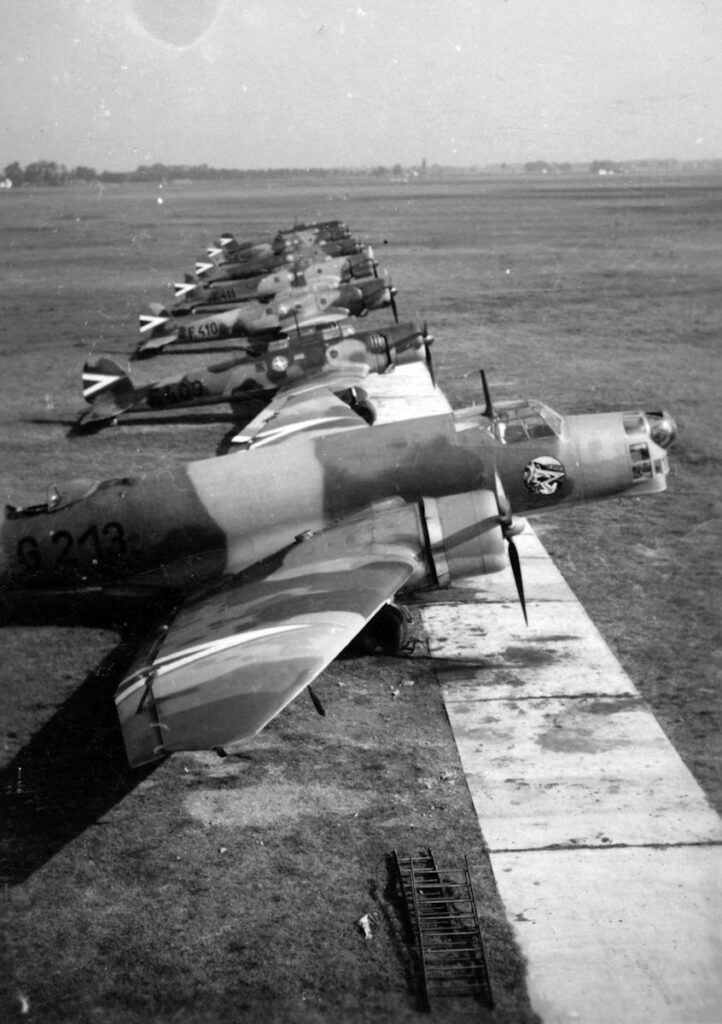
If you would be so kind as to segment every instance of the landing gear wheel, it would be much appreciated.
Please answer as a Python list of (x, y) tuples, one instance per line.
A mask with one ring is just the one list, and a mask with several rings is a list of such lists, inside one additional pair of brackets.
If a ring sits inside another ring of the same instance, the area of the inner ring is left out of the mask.
[(390, 603), (382, 607), (346, 649), (355, 654), (385, 654), (390, 655), (398, 653), (405, 642), (411, 617), (406, 608), (397, 604)]

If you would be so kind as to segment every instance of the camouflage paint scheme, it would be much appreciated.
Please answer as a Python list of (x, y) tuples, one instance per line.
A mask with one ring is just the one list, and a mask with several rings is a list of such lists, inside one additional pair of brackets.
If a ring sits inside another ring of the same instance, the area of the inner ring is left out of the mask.
[(299, 257), (314, 260), (332, 257), (348, 256), (361, 253), (365, 246), (357, 239), (344, 235), (331, 239), (285, 236), (281, 232), (272, 243), (262, 243), (258, 252), (251, 250), (229, 250), (225, 248), (208, 250), (211, 262), (196, 262), (196, 273), (206, 281), (240, 279), (270, 272), (281, 266), (291, 258)]
[(540, 513), (578, 502), (628, 494), (634, 496), (664, 491), (669, 464), (660, 442), (670, 443), (675, 429), (667, 414), (613, 413), (562, 418), (539, 402), (506, 403), (496, 410), (475, 408), (370, 427), (321, 386), (305, 396), (291, 395), (276, 412), (272, 428), (248, 439), (248, 450), (138, 477), (96, 482), (81, 481), (50, 492), (47, 505), (7, 511), (0, 533), (0, 591), (15, 588), (169, 588), (179, 595), (175, 613), (154, 632), (115, 695), (130, 764), (140, 764), (176, 750), (223, 747), (254, 735), (304, 689), (398, 592), (442, 585), (456, 578), (501, 570), (507, 563), (505, 545), (519, 529), (511, 514)]
[(138, 357), (148, 356), (177, 343), (196, 343), (262, 334), (277, 334), (296, 323), (307, 322), (333, 311), (336, 315), (361, 315), (393, 304), (394, 291), (385, 280), (371, 277), (331, 286), (322, 281), (320, 287), (299, 286), (279, 295), (268, 304), (250, 300), (219, 312), (209, 312), (175, 319), (163, 307), (151, 306), (151, 315), (140, 315), (141, 340), (134, 354)]
[(347, 388), (350, 370), (359, 378), (370, 372), (383, 373), (397, 365), (424, 359), (430, 339), (412, 323), (388, 326), (377, 330), (360, 330), (353, 320), (323, 328), (308, 335), (297, 334), (272, 340), (198, 371), (168, 377), (150, 384), (135, 386), (125, 369), (107, 356), (85, 364), (83, 375), (83, 394), (92, 407), (80, 415), (76, 426), (94, 428), (117, 419), (122, 414), (137, 411), (158, 411), (230, 402), (236, 405), (269, 398), (279, 389), (322, 376), (327, 379), (329, 389), (334, 387), (333, 375), (339, 377), (338, 390)]
[(321, 278), (329, 285), (375, 275), (376, 266), (371, 247), (366, 246), (359, 254), (313, 261), (300, 258), (282, 266), (270, 274), (240, 279), (203, 282), (191, 275), (186, 275), (184, 281), (174, 284), (176, 301), (171, 309), (174, 315), (213, 310), (218, 311), (248, 299), (257, 299), (264, 301), (292, 287), (297, 283), (311, 284)]

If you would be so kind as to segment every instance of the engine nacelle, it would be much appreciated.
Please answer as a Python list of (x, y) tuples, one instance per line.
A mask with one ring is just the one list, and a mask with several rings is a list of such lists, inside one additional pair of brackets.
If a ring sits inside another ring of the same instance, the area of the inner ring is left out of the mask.
[[(425, 498), (417, 504), (408, 505), (399, 497), (377, 503), (359, 515), (359, 519), (366, 524), (372, 519), (371, 535), (374, 548), (382, 558), (384, 552), (392, 553), (400, 544), (407, 552), (410, 546), (416, 555), (416, 569), (404, 589), (443, 586), (461, 578), (497, 572), (507, 568), (509, 562), (495, 494), (490, 490), (481, 490), (436, 498)], [(353, 517), (347, 521), (349, 530), (355, 535), (356, 527)]]
[(445, 586), (455, 579), (500, 571), (508, 566), (507, 550), (499, 520), (499, 513), (494, 492), (485, 489), (437, 498), (424, 498), (423, 511), (427, 536), (427, 548), (439, 586)]

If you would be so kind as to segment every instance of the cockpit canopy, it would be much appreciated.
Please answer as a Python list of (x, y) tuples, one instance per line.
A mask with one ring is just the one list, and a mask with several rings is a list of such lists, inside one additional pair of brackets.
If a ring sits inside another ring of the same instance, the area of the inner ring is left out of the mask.
[(540, 401), (532, 399), (525, 399), (495, 403), (494, 416), (486, 428), (499, 441), (505, 445), (543, 438), (560, 437), (563, 430), (564, 418)]
[(357, 332), (357, 325), (347, 318), (343, 318), (325, 324), (313, 323), (300, 325), (297, 331), (291, 332), (302, 338), (313, 336), (324, 342), (342, 340), (349, 337), (353, 337)]

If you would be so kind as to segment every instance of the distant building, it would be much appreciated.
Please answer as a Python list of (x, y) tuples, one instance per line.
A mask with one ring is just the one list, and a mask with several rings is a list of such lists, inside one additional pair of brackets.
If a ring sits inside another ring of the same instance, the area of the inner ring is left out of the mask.
[(590, 173), (601, 175), (601, 176), (618, 174), (624, 172), (624, 168), (622, 164), (618, 162), (605, 160), (594, 161), (589, 168)]

